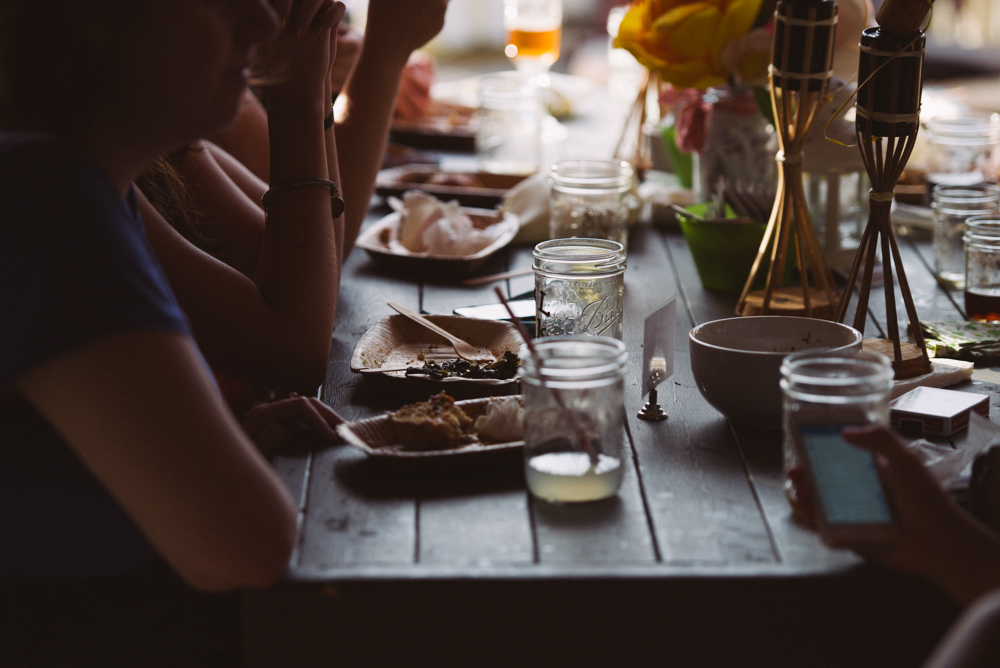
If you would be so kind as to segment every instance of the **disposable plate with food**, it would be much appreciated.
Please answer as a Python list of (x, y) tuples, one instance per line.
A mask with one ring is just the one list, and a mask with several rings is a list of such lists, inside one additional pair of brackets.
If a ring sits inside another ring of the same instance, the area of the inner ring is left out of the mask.
[(478, 319), (449, 315), (429, 315), (425, 317), (435, 324), (476, 347), (488, 349), (497, 360), (496, 365), (472, 364), (459, 359), (452, 346), (442, 337), (401, 315), (390, 315), (381, 319), (358, 340), (351, 357), (350, 368), (368, 381), (381, 383), (409, 396), (424, 396), (445, 389), (452, 394), (464, 397), (510, 394), (518, 392), (519, 362), (516, 356), (523, 340), (511, 322)]
[[(338, 425), (337, 431), (346, 443), (376, 458), (410, 461), (438, 459), (464, 459), (498, 452), (521, 449), (524, 445), (522, 427), (510, 424), (502, 424), (497, 432), (490, 422), (507, 423), (522, 420), (520, 397), (510, 396), (456, 401), (450, 404), (449, 412), (460, 411), (463, 420), (462, 435), (460, 441), (435, 443), (414, 438), (413, 433), (419, 433), (419, 425), (414, 426), (414, 411), (410, 411), (404, 416), (406, 409), (422, 405), (434, 405), (434, 413), (417, 417), (425, 419), (430, 429), (435, 429), (442, 423), (455, 420), (450, 414), (442, 416), (434, 396), (429, 400), (405, 407), (398, 411), (377, 417)], [(400, 428), (401, 421), (406, 428)]]
[(487, 209), (464, 208), (460, 210), (469, 217), (477, 230), (489, 230), (492, 238), (486, 246), (472, 253), (453, 255), (408, 250), (400, 242), (400, 229), (403, 218), (400, 212), (391, 213), (368, 227), (359, 235), (356, 246), (364, 249), (377, 264), (394, 270), (458, 278), (468, 277), (480, 267), (495, 253), (509, 244), (517, 234), (520, 222), (516, 215)]

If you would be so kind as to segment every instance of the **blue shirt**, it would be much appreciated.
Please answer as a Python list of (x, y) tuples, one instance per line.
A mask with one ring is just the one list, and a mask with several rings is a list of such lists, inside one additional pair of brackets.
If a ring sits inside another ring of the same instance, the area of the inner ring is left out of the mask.
[(51, 359), (107, 337), (135, 330), (190, 332), (145, 235), (132, 193), (124, 203), (109, 180), (77, 150), (45, 136), (0, 133), (0, 581), (55, 577), (94, 576), (123, 572), (148, 560), (156, 554), (135, 525), (46, 420), (14, 390), (13, 382), (23, 373)]

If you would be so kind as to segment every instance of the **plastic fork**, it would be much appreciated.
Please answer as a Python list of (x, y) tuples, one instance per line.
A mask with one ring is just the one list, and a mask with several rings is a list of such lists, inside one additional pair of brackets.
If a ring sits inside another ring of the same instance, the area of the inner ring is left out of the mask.
[(463, 340), (453, 335), (425, 318), (419, 314), (395, 303), (388, 302), (388, 306), (402, 315), (407, 317), (448, 340), (454, 348), (458, 356), (471, 362), (488, 363), (496, 362), (496, 358), (488, 349), (475, 347)]

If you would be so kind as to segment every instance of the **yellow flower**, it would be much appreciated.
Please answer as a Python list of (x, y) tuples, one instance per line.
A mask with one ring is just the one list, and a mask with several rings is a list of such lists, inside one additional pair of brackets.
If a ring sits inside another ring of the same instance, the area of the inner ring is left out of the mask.
[(735, 71), (724, 62), (723, 51), (729, 43), (739, 39), (752, 28), (763, 0), (641, 0), (631, 8), (623, 19), (614, 46), (628, 50), (642, 64), (676, 87), (688, 87), (701, 89), (724, 83), (730, 74), (739, 74), (740, 67)]

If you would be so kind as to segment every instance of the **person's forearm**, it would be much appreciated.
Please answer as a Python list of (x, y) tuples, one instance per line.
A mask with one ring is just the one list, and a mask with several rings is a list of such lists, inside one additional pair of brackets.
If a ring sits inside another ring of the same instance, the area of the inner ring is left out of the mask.
[(267, 126), (267, 114), (259, 100), (248, 90), (245, 94), (236, 119), (227, 129), (209, 138), (213, 142), (235, 158), (260, 179), (266, 183), (269, 179), (269, 152)]
[[(329, 174), (329, 178), (335, 182), (340, 190), (340, 198), (346, 201), (346, 196), (342, 190), (343, 185), (338, 162), (339, 158), (335, 128), (331, 128), (324, 131), (327, 159)], [(345, 204), (345, 212), (333, 221), (333, 228), (335, 244), (339, 258), (335, 264), (339, 267), (346, 256), (345, 243), (345, 228), (346, 208)]]
[(356, 67), (349, 81), (346, 93), (348, 100), (345, 120), (337, 126), (337, 141), (346, 209), (344, 219), (344, 256), (350, 251), (366, 216), (385, 148), (393, 109), (403, 69), (410, 53), (395, 53), (382, 48), (382, 44), (375, 40), (376, 36), (368, 35)]
[[(325, 82), (325, 97), (327, 116), (324, 120), (324, 131), (325, 151), (329, 178), (337, 184), (340, 198), (345, 199), (342, 190), (342, 178), (340, 173), (336, 135), (335, 129), (332, 125), (327, 129), (327, 119), (333, 120), (333, 81), (328, 76)], [(346, 217), (343, 213), (334, 220), (334, 232), (336, 247), (339, 253), (340, 265), (346, 255), (344, 249), (344, 222)]]
[[(332, 219), (329, 188), (312, 185), (275, 192), (270, 198), (260, 255), (254, 279), (264, 297), (281, 319), (306, 325), (297, 328), (299, 339), (294, 344), (308, 350), (318, 368), (324, 371), (331, 338), (340, 274), (340, 249), (337, 230), (340, 225)], [(315, 97), (275, 96), (268, 100), (268, 119), (270, 142), (270, 184), (273, 188), (303, 180), (337, 178), (328, 169), (323, 125), (329, 104), (323, 104), (318, 92)]]

